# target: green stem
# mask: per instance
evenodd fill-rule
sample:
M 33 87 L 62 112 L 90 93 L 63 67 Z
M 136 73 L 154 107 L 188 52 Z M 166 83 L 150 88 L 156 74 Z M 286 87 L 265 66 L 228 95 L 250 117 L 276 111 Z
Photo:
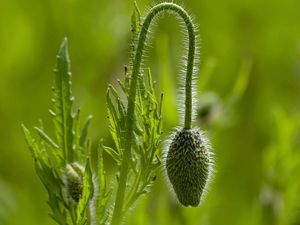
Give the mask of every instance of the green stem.
M 192 78 L 194 66 L 195 50 L 195 30 L 191 18 L 183 8 L 173 3 L 160 3 L 152 8 L 147 15 L 143 23 L 139 33 L 137 46 L 134 57 L 128 101 L 126 123 L 126 140 L 124 148 L 124 155 L 121 166 L 120 178 L 117 193 L 112 220 L 112 225 L 120 225 L 122 218 L 127 179 L 129 168 L 128 162 L 129 162 L 131 155 L 131 148 L 133 131 L 135 104 L 138 75 L 140 74 L 141 64 L 143 57 L 144 49 L 147 36 L 150 25 L 154 17 L 164 11 L 176 13 L 175 14 L 182 18 L 187 28 L 189 41 L 185 88 L 185 120 L 184 127 L 190 130 L 191 126 L 192 102 Z

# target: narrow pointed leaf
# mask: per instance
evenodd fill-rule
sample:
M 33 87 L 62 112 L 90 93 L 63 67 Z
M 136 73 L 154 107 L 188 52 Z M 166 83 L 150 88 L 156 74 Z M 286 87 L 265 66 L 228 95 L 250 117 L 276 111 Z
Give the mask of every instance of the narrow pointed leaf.
M 34 128 L 37 130 L 37 131 L 39 135 L 42 139 L 43 140 L 48 144 L 55 149 L 58 149 L 59 147 L 45 132 L 41 129 L 37 127 Z
M 131 27 L 132 31 L 134 34 L 138 34 L 140 29 L 141 19 L 140 13 L 136 2 L 134 2 L 134 8 L 131 18 Z
M 55 70 L 55 80 L 53 89 L 54 93 L 53 102 L 53 110 L 55 115 L 54 120 L 58 142 L 63 151 L 65 159 L 69 162 L 74 161 L 73 140 L 73 135 L 72 130 L 73 126 L 73 119 L 71 114 L 73 98 L 71 92 L 71 81 L 70 62 L 67 45 L 67 39 L 65 39 L 61 45 L 59 52 L 57 56 L 57 66 Z
M 78 203 L 78 205 L 76 209 L 77 219 L 77 224 L 84 225 L 87 219 L 85 215 L 85 212 L 88 206 L 89 200 L 91 199 L 93 192 L 92 178 L 92 174 L 89 161 L 87 161 L 87 164 L 84 173 L 82 185 L 83 187 L 82 191 L 82 195 Z
M 37 150 L 36 146 L 37 148 L 35 141 L 32 137 L 29 130 L 26 128 L 24 124 L 21 125 L 25 138 L 26 142 L 30 151 L 31 151 L 32 155 L 36 160 L 37 157 Z
M 106 153 L 107 153 L 116 161 L 118 165 L 121 163 L 121 157 L 118 152 L 111 148 L 106 146 L 103 146 L 104 149 Z
M 83 126 L 80 137 L 80 144 L 81 148 L 84 148 L 86 144 L 87 140 L 88 133 L 88 129 L 91 121 L 93 117 L 92 115 L 89 115 L 86 120 Z

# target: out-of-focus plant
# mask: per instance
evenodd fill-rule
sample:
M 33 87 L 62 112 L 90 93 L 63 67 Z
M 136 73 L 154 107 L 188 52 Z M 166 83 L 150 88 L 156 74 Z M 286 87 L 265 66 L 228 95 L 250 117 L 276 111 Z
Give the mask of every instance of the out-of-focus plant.
M 13 194 L 11 188 L 9 184 L 5 182 L 0 178 L 0 224 L 6 224 L 7 219 L 12 215 L 15 210 L 16 206 L 15 207 L 16 201 L 15 197 Z
M 273 113 L 275 120 L 275 128 L 273 129 L 271 143 L 265 150 L 263 156 L 263 171 L 264 173 L 260 199 L 262 208 L 262 224 L 283 225 L 292 225 L 299 224 L 300 214 L 299 208 L 300 188 L 299 178 L 300 170 L 300 163 L 299 159 L 300 155 L 299 146 L 299 133 L 300 121 L 299 116 L 289 116 L 282 108 L 278 107 Z
M 231 90 L 228 95 L 222 98 L 216 92 L 208 91 L 208 85 L 210 81 L 211 76 L 214 74 L 214 70 L 216 66 L 216 61 L 214 58 L 210 58 L 203 64 L 202 76 L 203 78 L 199 84 L 198 88 L 200 92 L 206 91 L 199 97 L 196 109 L 197 120 L 200 125 L 206 128 L 214 127 L 216 125 L 220 126 L 225 127 L 229 126 L 235 123 L 237 114 L 235 112 L 236 106 L 242 98 L 247 88 L 251 71 L 251 64 L 252 64 L 250 59 L 245 59 L 243 60 L 238 73 Z

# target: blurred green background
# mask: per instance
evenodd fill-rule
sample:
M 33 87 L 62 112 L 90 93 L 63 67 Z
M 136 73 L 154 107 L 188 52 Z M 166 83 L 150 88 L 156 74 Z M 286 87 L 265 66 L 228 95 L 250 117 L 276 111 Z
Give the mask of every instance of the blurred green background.
M 206 130 L 212 141 L 215 151 L 216 173 L 204 203 L 198 208 L 182 208 L 176 202 L 165 181 L 163 170 L 159 171 L 151 193 L 139 201 L 128 215 L 127 224 L 134 225 L 182 225 L 249 225 L 253 224 L 272 225 L 282 224 L 299 225 L 300 221 L 300 71 L 300 0 L 245 0 L 201 0 L 197 1 L 182 1 L 184 5 L 195 17 L 201 37 L 201 58 L 198 89 L 199 93 L 198 123 Z M 123 76 L 123 65 L 128 63 L 130 36 L 130 18 L 134 3 L 129 0 L 91 0 L 87 1 L 79 0 L 0 0 L 0 207 L 0 225 L 21 225 L 54 224 L 48 217 L 47 195 L 34 170 L 31 156 L 26 146 L 20 127 L 21 121 L 29 127 L 39 124 L 37 119 L 42 118 L 46 127 L 51 130 L 52 126 L 48 111 L 50 107 L 52 72 L 56 62 L 55 55 L 64 36 L 68 36 L 73 76 L 73 94 L 84 115 L 93 114 L 94 118 L 90 135 L 96 140 L 103 137 L 106 143 L 110 143 L 104 99 L 108 82 L 116 83 L 116 79 Z M 176 111 L 176 84 L 174 78 L 180 68 L 180 57 L 184 53 L 183 36 L 175 19 L 171 16 L 165 16 L 153 30 L 153 36 L 145 65 L 150 66 L 159 90 L 165 92 L 164 119 L 164 129 L 166 136 L 178 122 Z M 143 16 L 153 1 L 138 0 L 138 4 Z M 106 157 L 107 171 L 113 171 L 115 166 L 110 158 Z

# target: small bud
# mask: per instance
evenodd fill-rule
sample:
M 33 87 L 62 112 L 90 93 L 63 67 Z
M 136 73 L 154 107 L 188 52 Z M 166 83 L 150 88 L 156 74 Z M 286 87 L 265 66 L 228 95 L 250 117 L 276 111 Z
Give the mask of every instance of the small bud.
M 78 203 L 80 198 L 82 194 L 82 183 L 84 170 L 82 166 L 76 162 L 70 164 L 69 165 L 68 163 L 65 174 L 65 179 L 66 193 L 68 198 L 73 200 L 76 203 Z
M 167 154 L 166 163 L 167 174 L 180 203 L 185 206 L 198 206 L 209 179 L 212 168 L 211 167 L 212 164 L 211 149 L 207 139 L 197 128 L 192 129 L 178 129 L 175 133 L 172 140 Z

